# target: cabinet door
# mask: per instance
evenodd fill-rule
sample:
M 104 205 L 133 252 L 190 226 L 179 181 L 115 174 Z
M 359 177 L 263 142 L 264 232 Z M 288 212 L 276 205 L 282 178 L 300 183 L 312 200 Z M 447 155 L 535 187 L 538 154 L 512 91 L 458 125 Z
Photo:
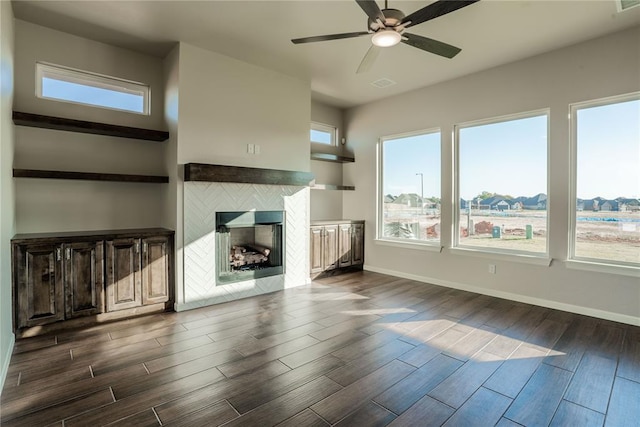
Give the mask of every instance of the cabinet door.
M 364 224 L 352 224 L 352 265 L 360 265 L 364 263 Z
M 46 324 L 63 320 L 65 315 L 62 270 L 62 253 L 61 246 L 54 244 L 36 245 L 19 245 L 14 248 L 14 283 L 17 300 L 17 311 L 16 315 L 17 327 L 28 327 Z
M 169 299 L 169 239 L 163 236 L 142 239 L 142 265 L 141 269 L 142 277 L 142 304 L 145 305 L 167 302 Z
M 339 262 L 338 249 L 338 225 L 328 225 L 324 227 L 324 270 L 332 270 L 338 267 Z
M 346 267 L 352 265 L 352 229 L 351 224 L 339 224 L 339 267 Z
M 106 260 L 107 264 L 106 268 L 107 280 L 107 311 L 113 311 L 141 306 L 142 302 L 142 296 L 140 266 L 140 239 L 114 239 L 116 240 L 106 242 Z
M 323 269 L 323 254 L 324 250 L 323 239 L 323 231 L 324 227 L 320 226 L 311 226 L 310 233 L 310 273 L 312 274 L 321 272 Z
M 65 267 L 64 276 L 66 299 L 65 309 L 67 318 L 98 314 L 104 312 L 104 286 L 103 249 L 104 245 L 102 241 L 96 242 L 83 242 L 64 244 Z

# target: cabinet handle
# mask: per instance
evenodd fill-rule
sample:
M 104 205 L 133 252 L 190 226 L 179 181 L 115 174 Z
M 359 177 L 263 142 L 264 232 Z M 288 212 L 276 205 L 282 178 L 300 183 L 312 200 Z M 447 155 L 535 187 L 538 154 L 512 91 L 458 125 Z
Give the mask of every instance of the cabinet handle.
M 66 259 L 69 260 L 71 259 L 71 253 L 70 248 L 66 248 L 65 255 L 66 255 Z
M 56 251 L 56 259 L 57 261 L 61 261 L 61 248 L 57 248 Z
M 140 251 L 140 245 L 139 243 L 135 243 L 134 248 L 135 253 L 139 253 Z
M 144 242 L 142 246 L 143 253 L 146 253 L 148 248 L 148 246 L 147 242 Z

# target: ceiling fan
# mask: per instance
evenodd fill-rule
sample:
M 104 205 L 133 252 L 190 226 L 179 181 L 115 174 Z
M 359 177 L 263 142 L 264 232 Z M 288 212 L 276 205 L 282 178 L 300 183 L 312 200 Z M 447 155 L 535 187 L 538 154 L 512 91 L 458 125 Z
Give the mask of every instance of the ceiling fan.
M 362 73 L 369 70 L 380 52 L 380 48 L 394 46 L 401 42 L 413 47 L 448 58 L 452 58 L 460 52 L 460 48 L 435 40 L 421 36 L 404 32 L 407 28 L 441 16 L 470 5 L 480 0 L 468 0 L 464 1 L 452 0 L 439 0 L 406 16 L 402 11 L 395 9 L 389 9 L 385 0 L 385 8 L 381 10 L 374 0 L 356 0 L 356 2 L 368 16 L 368 31 L 334 34 L 300 38 L 291 40 L 294 44 L 298 44 L 357 37 L 372 34 L 372 44 L 359 65 L 356 73 Z

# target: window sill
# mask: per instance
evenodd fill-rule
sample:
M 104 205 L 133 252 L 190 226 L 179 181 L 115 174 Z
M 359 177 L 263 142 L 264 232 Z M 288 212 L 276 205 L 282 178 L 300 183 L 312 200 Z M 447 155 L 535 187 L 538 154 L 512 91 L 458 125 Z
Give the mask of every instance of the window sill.
M 376 239 L 375 243 L 379 245 L 397 247 L 407 249 L 420 250 L 425 251 L 438 252 L 442 252 L 442 246 L 436 243 L 425 243 L 413 241 L 401 241 L 380 239 Z
M 458 255 L 479 257 L 483 258 L 513 262 L 517 262 L 536 265 L 549 266 L 551 265 L 552 259 L 545 254 L 539 255 L 534 255 L 518 253 L 508 253 L 498 252 L 468 248 L 463 248 L 457 247 L 455 248 L 448 248 L 448 252 L 454 255 Z
M 640 278 L 640 267 L 627 266 L 625 265 L 609 264 L 605 262 L 584 261 L 576 260 L 565 260 L 565 266 L 570 269 L 598 272 L 602 273 L 622 275 Z

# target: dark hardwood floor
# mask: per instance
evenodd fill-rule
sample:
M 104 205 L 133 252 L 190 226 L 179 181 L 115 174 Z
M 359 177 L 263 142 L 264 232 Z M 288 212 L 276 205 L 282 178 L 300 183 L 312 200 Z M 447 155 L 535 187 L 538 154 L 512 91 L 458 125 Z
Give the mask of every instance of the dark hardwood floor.
M 219 425 L 232 426 L 495 426 L 639 426 L 640 414 L 640 328 L 593 318 L 362 271 L 315 281 L 312 285 L 181 313 L 166 313 L 17 341 L 0 403 L 2 426 L 210 426 Z

